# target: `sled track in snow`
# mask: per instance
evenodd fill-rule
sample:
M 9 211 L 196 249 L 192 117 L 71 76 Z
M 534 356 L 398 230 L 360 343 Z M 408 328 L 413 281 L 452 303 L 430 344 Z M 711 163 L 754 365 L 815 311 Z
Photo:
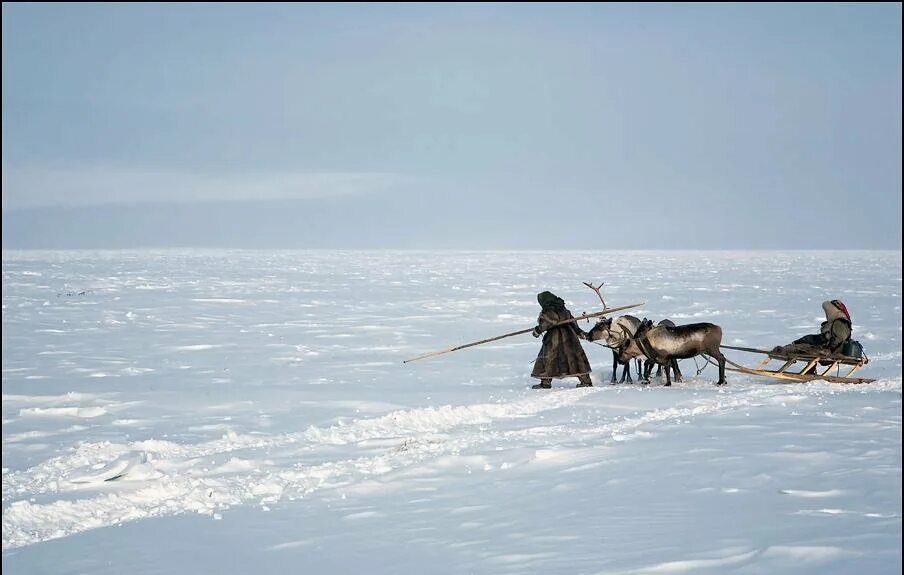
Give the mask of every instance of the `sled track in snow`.
M 42 493 L 80 489 L 69 485 L 70 475 L 78 470 L 105 465 L 136 452 L 146 453 L 156 462 L 186 461 L 198 458 L 255 449 L 259 450 L 296 446 L 300 449 L 329 445 L 343 445 L 374 439 L 398 437 L 402 438 L 417 434 L 439 433 L 461 426 L 489 424 L 493 421 L 526 417 L 576 403 L 593 390 L 583 389 L 522 399 L 513 402 L 434 407 L 394 411 L 380 417 L 359 419 L 346 424 L 339 424 L 326 428 L 310 427 L 303 432 L 276 435 L 240 434 L 228 433 L 219 439 L 197 444 L 182 444 L 161 440 L 147 440 L 121 444 L 106 442 L 83 443 L 71 454 L 54 458 L 24 471 L 3 474 L 3 502 L 13 495 L 22 497 Z
M 251 502 L 265 504 L 302 498 L 320 489 L 352 485 L 361 480 L 404 469 L 446 455 L 497 442 L 508 444 L 540 439 L 550 443 L 597 439 L 603 444 L 643 426 L 662 424 L 753 407 L 780 397 L 807 393 L 801 387 L 757 386 L 730 393 L 719 392 L 672 407 L 651 410 L 600 425 L 536 425 L 535 415 L 576 404 L 590 394 L 605 393 L 605 388 L 559 390 L 507 403 L 440 407 L 395 411 L 380 417 L 360 419 L 323 429 L 312 427 L 303 432 L 270 436 L 228 435 L 218 440 L 191 445 L 152 440 L 124 444 L 94 443 L 81 445 L 73 454 L 52 459 L 23 471 L 3 475 L 3 550 L 7 550 L 138 519 L 175 515 L 187 512 L 211 513 Z M 100 495 L 73 481 L 83 470 L 110 464 L 138 452 L 147 454 L 147 462 L 140 465 L 157 478 L 128 482 L 128 474 L 112 488 L 100 481 L 92 487 L 104 489 Z M 282 458 L 298 455 L 299 461 L 312 451 L 338 445 L 355 445 L 378 442 L 382 452 L 373 456 L 373 444 L 362 449 L 369 454 L 311 465 L 274 465 L 267 450 L 290 447 L 293 451 L 279 454 Z M 210 471 L 202 458 L 238 452 L 255 451 L 253 461 L 232 460 Z M 494 424 L 525 418 L 527 425 L 515 430 L 493 429 Z M 27 499 L 39 493 L 46 499 L 59 492 L 60 499 L 48 502 L 32 502 Z M 73 500 L 75 491 L 95 496 Z

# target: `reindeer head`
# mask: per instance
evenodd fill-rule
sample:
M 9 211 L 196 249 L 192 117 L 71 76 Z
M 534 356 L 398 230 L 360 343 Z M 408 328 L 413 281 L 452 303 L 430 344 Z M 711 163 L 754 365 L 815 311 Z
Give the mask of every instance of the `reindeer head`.
M 597 322 L 589 331 L 587 337 L 588 341 L 595 341 L 601 339 L 608 339 L 611 333 L 612 318 L 605 318 Z
M 616 345 L 610 345 L 617 353 L 618 360 L 623 363 L 628 361 L 639 355 L 637 351 L 637 346 L 630 345 L 635 339 L 639 338 L 649 331 L 653 326 L 653 322 L 645 317 L 638 327 L 633 336 L 629 332 L 625 331 L 621 332 L 621 337 Z
M 617 350 L 622 348 L 629 342 L 630 334 L 620 323 L 607 318 L 598 322 L 588 333 L 588 340 L 592 341 L 599 340 L 604 340 L 607 347 Z
M 653 322 L 647 318 L 644 318 L 641 322 L 636 331 L 634 337 L 639 338 L 646 334 L 649 330 L 653 328 Z

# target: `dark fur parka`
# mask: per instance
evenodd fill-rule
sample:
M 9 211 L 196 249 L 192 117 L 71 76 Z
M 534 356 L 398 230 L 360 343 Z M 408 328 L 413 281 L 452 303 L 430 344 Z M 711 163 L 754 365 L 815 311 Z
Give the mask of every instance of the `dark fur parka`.
M 553 301 L 549 298 L 541 298 L 541 305 L 547 302 L 538 318 L 538 324 L 533 333 L 543 334 L 543 343 L 534 365 L 531 376 L 540 379 L 569 377 L 587 374 L 591 372 L 590 364 L 582 347 L 579 336 L 582 332 L 574 322 L 556 327 L 551 327 L 557 323 L 572 318 L 572 314 L 564 307 L 564 302 L 557 298 L 558 302 Z

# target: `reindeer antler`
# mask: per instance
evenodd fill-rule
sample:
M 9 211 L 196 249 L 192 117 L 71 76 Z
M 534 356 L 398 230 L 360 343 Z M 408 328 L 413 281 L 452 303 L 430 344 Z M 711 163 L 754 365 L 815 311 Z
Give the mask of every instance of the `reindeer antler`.
M 585 282 L 581 282 L 586 286 L 593 290 L 596 293 L 600 300 L 604 309 L 607 307 L 605 302 L 601 293 L 601 289 L 605 282 L 601 282 L 599 286 L 595 286 L 591 283 Z

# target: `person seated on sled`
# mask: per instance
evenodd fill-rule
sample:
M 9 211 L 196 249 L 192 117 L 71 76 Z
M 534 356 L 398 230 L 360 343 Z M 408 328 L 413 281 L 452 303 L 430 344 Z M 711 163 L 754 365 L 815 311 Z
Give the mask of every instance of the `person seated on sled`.
M 790 345 L 776 347 L 774 351 L 780 353 L 806 353 L 816 355 L 827 352 L 831 354 L 860 357 L 862 353 L 862 348 L 859 343 L 852 340 L 852 326 L 851 317 L 845 305 L 838 299 L 823 302 L 822 306 L 827 318 L 820 326 L 820 333 L 807 335 L 794 341 Z
M 834 354 L 841 353 L 845 344 L 851 340 L 852 330 L 851 317 L 846 306 L 838 299 L 824 302 L 822 306 L 826 316 L 826 321 L 822 322 L 819 334 L 811 334 L 795 340 L 792 344 L 808 344 L 828 350 Z
M 552 378 L 576 377 L 580 380 L 577 387 L 592 386 L 589 374 L 591 370 L 589 362 L 581 346 L 580 339 L 586 339 L 586 333 L 577 326 L 576 322 L 555 326 L 554 324 L 574 317 L 566 307 L 563 300 L 550 292 L 545 290 L 536 297 L 542 309 L 538 319 L 538 324 L 531 333 L 535 337 L 543 336 L 543 342 L 535 363 L 531 376 L 540 379 L 540 383 L 532 386 L 533 389 L 550 389 Z

